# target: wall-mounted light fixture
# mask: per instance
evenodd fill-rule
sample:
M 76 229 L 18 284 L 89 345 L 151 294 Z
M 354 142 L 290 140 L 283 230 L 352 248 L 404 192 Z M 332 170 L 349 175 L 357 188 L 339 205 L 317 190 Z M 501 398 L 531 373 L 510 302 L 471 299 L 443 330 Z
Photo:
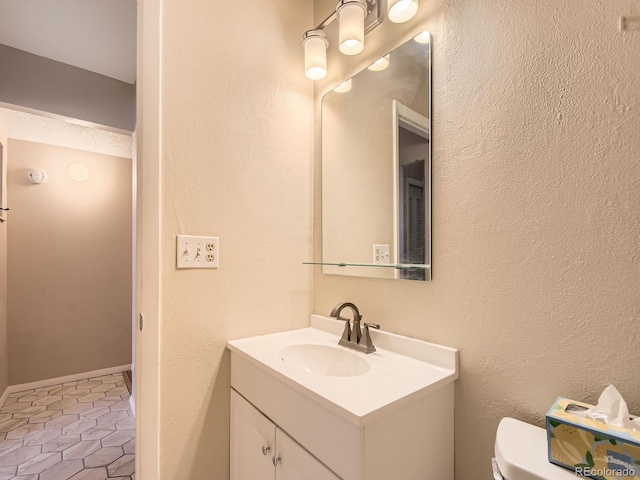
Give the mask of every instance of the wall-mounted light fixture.
M 389 20 L 395 23 L 403 23 L 408 21 L 414 17 L 418 10 L 418 4 L 417 0 L 388 0 L 388 14 Z
M 327 73 L 327 67 L 326 52 L 329 45 L 329 40 L 323 30 L 335 20 L 339 21 L 338 46 L 340 51 L 346 55 L 355 55 L 361 53 L 364 48 L 364 38 L 366 34 L 381 23 L 381 17 L 380 0 L 339 0 L 335 11 L 314 29 L 307 31 L 303 37 L 303 44 L 305 52 L 305 75 L 311 80 L 319 80 L 325 77 Z
M 87 180 L 89 176 L 89 172 L 86 166 L 82 164 L 78 163 L 74 163 L 69 167 L 68 172 L 70 177 L 75 181 L 79 182 L 83 182 Z
M 367 67 L 370 71 L 372 71 L 377 72 L 382 71 L 388 68 L 390 63 L 390 54 L 388 54 L 376 60 L 371 66 Z
M 352 87 L 352 79 L 348 79 L 340 84 L 332 90 L 338 93 L 345 93 L 350 91 Z

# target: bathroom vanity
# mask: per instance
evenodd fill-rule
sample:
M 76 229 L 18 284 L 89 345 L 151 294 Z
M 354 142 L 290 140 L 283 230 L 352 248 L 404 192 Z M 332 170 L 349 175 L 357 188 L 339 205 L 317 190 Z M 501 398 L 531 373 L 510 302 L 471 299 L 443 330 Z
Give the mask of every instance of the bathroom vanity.
M 387 480 L 393 478 L 408 480 L 453 480 L 454 381 L 458 378 L 457 350 L 382 331 L 370 332 L 378 351 L 367 355 L 338 345 L 344 322 L 312 314 L 309 328 L 232 341 L 227 344 L 231 354 L 231 479 Z

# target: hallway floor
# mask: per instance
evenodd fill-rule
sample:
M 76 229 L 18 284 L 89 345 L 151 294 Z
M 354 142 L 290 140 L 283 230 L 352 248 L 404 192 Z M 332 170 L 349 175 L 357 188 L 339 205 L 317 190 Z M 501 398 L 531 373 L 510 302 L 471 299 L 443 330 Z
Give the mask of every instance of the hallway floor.
M 134 468 L 135 450 L 135 421 L 129 403 L 129 394 L 122 374 L 118 373 L 20 392 L 11 393 L 0 409 L 0 480 L 135 480 Z

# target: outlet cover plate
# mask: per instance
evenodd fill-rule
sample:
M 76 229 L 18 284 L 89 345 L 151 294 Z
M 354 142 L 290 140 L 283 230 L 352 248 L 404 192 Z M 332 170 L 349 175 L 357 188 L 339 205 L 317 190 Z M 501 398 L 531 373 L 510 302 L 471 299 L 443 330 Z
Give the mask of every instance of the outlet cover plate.
M 386 244 L 373 244 L 373 263 L 376 265 L 386 265 L 390 264 L 390 245 Z
M 198 236 L 178 235 L 176 245 L 177 264 L 176 265 L 178 269 L 191 268 L 198 268 L 215 269 L 219 267 L 219 237 L 214 237 Z

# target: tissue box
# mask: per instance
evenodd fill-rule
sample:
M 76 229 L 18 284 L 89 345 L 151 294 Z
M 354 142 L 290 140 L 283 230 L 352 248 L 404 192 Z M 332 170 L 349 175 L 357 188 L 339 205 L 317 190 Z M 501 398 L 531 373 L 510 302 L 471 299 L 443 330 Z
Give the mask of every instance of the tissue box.
M 581 416 L 580 413 L 592 406 L 565 398 L 558 398 L 546 416 L 546 424 L 548 444 L 548 454 L 550 462 L 575 471 L 577 476 L 589 477 L 601 480 L 640 479 L 640 432 L 613 426 Z

